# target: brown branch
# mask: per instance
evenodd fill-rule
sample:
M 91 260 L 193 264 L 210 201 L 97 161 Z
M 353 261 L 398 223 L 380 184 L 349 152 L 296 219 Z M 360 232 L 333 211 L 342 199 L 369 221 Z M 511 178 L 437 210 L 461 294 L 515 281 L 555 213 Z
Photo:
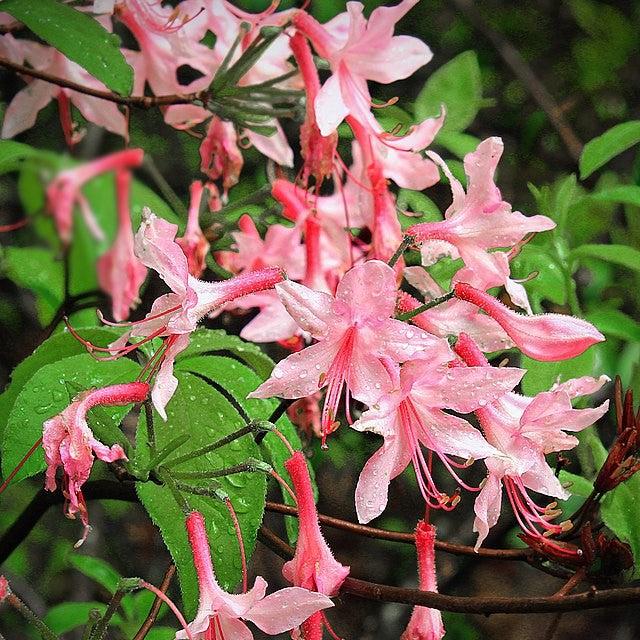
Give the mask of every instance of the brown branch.
M 436 549 L 453 554 L 504 560 L 521 560 L 528 561 L 532 559 L 535 554 L 531 549 L 503 549 L 481 548 L 476 552 L 473 547 L 465 545 L 435 540 Z M 320 523 L 327 526 L 347 531 L 366 537 L 377 539 L 411 544 L 415 543 L 414 533 L 407 533 L 390 531 L 353 523 L 348 521 L 325 515 L 319 514 Z M 289 515 L 297 517 L 297 508 L 283 504 L 267 501 L 265 507 L 267 511 Z
M 154 624 L 159 613 L 162 603 L 160 597 L 156 596 L 149 613 L 147 617 L 132 640 L 144 640 Z M 166 571 L 159 589 L 162 593 L 166 593 L 175 574 L 176 570 L 175 564 L 171 563 Z
M 188 104 L 198 101 L 204 102 L 209 94 L 206 90 L 187 94 L 181 94 L 158 96 L 122 96 L 113 92 L 95 89 L 26 66 L 15 63 L 0 56 L 0 66 L 43 81 L 87 95 L 122 105 L 146 109 L 158 106 L 164 106 L 180 104 Z
M 479 12 L 473 5 L 472 0 L 451 0 L 455 6 L 475 28 L 491 42 L 504 62 L 523 85 L 541 109 L 545 112 L 551 123 L 558 133 L 573 160 L 578 161 L 582 151 L 583 145 L 574 130 L 565 118 L 562 110 L 545 86 L 537 76 L 515 46 L 502 35 L 487 24 Z
M 576 595 L 508 598 L 504 597 L 463 597 L 379 584 L 347 576 L 339 593 L 348 594 L 370 600 L 424 606 L 445 611 L 461 613 L 491 614 L 495 613 L 516 614 L 544 613 L 592 609 L 640 603 L 640 587 L 617 588 L 599 591 L 594 589 Z M 272 531 L 263 525 L 259 529 L 258 538 L 262 543 L 284 559 L 288 560 L 293 557 L 293 549 Z

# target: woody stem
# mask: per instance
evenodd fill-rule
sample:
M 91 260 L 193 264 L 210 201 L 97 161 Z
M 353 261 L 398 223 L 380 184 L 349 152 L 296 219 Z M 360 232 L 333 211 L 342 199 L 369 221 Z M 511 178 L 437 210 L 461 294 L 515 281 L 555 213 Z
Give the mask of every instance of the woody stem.
M 447 301 L 452 299 L 454 296 L 454 291 L 452 291 L 421 305 L 414 309 L 398 315 L 396 319 L 403 321 L 409 320 L 418 315 Z

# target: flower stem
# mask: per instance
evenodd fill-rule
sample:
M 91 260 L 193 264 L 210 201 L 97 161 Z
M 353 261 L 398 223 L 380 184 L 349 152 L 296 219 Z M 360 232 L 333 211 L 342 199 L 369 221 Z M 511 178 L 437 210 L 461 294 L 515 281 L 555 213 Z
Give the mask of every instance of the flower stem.
M 413 238 L 409 236 L 405 236 L 393 255 L 388 262 L 389 267 L 394 267 L 397 262 L 400 258 L 406 249 L 414 242 Z
M 19 613 L 25 620 L 36 628 L 43 640 L 59 640 L 58 636 L 13 592 L 9 592 L 4 600 Z
M 396 319 L 403 321 L 409 320 L 416 316 L 449 300 L 454 297 L 454 291 L 451 291 L 422 305 L 414 309 L 398 315 Z

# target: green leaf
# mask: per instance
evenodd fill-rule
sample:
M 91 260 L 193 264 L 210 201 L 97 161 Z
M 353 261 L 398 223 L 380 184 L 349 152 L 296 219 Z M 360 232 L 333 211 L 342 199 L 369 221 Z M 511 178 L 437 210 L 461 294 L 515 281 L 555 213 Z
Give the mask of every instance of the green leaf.
M 180 435 L 189 434 L 189 442 L 175 452 L 178 456 L 211 443 L 245 424 L 235 408 L 222 394 L 202 379 L 192 374 L 181 371 L 176 367 L 176 376 L 179 382 L 177 390 L 167 407 L 167 423 L 154 413 L 157 447 L 161 448 Z M 159 529 L 177 567 L 187 616 L 191 619 L 197 606 L 198 590 L 192 555 L 187 539 L 183 514 L 167 486 L 140 482 L 135 486 L 140 500 Z M 184 494 L 191 508 L 200 511 L 205 517 L 217 576 L 224 588 L 232 588 L 240 579 L 241 567 L 237 541 L 228 511 L 222 502 L 212 497 Z M 257 530 L 262 520 L 266 487 L 264 473 L 242 473 L 220 478 L 221 483 L 231 500 L 238 516 L 248 558 L 254 549 Z M 249 434 L 222 448 L 175 466 L 174 471 L 203 472 L 238 464 L 250 457 L 260 458 L 260 451 Z M 140 420 L 136 436 L 137 444 L 135 462 L 139 469 L 149 465 L 149 453 L 145 420 Z M 207 481 L 188 480 L 189 484 L 205 483 L 200 486 L 207 486 Z
M 247 398 L 248 394 L 259 386 L 263 379 L 247 367 L 229 358 L 209 355 L 184 359 L 177 363 L 176 368 L 181 370 L 199 373 L 213 379 L 233 395 L 236 400 L 252 419 L 268 419 L 279 404 L 276 399 L 261 399 Z M 284 463 L 290 456 L 288 449 L 276 434 L 268 433 L 262 441 L 262 446 L 267 455 L 268 460 L 280 476 L 286 479 L 288 475 Z M 295 428 L 285 414 L 276 423 L 277 427 L 289 442 L 294 449 L 301 449 L 302 445 Z M 290 542 L 294 544 L 297 537 L 297 518 L 286 516 L 285 521 Z M 288 492 L 278 485 L 285 503 L 294 506 L 294 502 Z
M 559 474 L 559 480 L 564 485 L 570 483 L 570 486 L 567 487 L 568 491 L 573 495 L 586 499 L 591 493 L 593 489 L 593 483 L 586 478 L 562 469 Z
M 65 332 L 51 337 L 44 342 L 28 357 L 18 364 L 11 374 L 10 382 L 0 396 L 0 437 L 9 417 L 10 412 L 18 395 L 25 385 L 43 366 L 60 360 L 66 357 L 86 353 L 85 347 L 69 333 Z M 106 346 L 118 337 L 118 333 L 112 329 L 90 327 L 92 328 L 77 328 L 81 335 L 88 340 L 98 346 Z
M 107 605 L 100 602 L 68 602 L 56 605 L 49 609 L 43 620 L 51 629 L 55 634 L 63 634 L 83 625 L 88 621 L 89 615 L 92 610 L 98 610 L 102 615 L 106 611 Z M 122 623 L 120 616 L 116 613 L 112 619 L 113 624 L 117 626 Z
M 40 247 L 27 247 L 7 246 L 2 249 L 2 268 L 3 274 L 18 286 L 28 290 L 35 296 L 38 318 L 42 326 L 46 326 L 53 318 L 63 299 L 63 266 L 61 261 L 55 258 L 53 251 Z
M 584 147 L 580 160 L 580 177 L 584 180 L 610 160 L 640 142 L 640 120 L 635 120 L 617 125 L 587 143 Z
M 468 134 L 455 131 L 449 131 L 443 130 L 437 134 L 437 143 L 458 157 L 463 159 L 466 154 L 475 151 L 480 141 L 477 137 Z
M 593 193 L 588 196 L 593 199 L 608 202 L 627 204 L 640 207 L 640 186 L 634 185 L 621 185 L 613 187 L 606 188 Z
M 614 244 L 605 245 L 603 244 L 586 244 L 573 249 L 570 253 L 570 257 L 575 259 L 590 258 L 596 258 L 640 272 L 640 250 L 634 248 L 626 245 Z
M 550 246 L 528 243 L 522 247 L 520 253 L 511 261 L 512 277 L 519 279 L 526 279 L 533 274 L 537 274 L 531 280 L 527 280 L 524 284 L 533 309 L 536 313 L 544 312 L 542 301 L 549 301 L 559 305 L 565 305 L 567 300 L 565 281 L 562 268 Z
M 635 577 L 640 576 L 640 528 L 638 524 L 640 520 L 640 476 L 636 474 L 610 492 L 606 494 L 601 503 L 601 514 L 604 522 L 619 538 L 630 545 L 633 553 L 635 567 L 634 572 Z
M 640 342 L 640 323 L 618 309 L 598 309 L 586 314 L 586 319 L 597 327 L 604 334 L 628 341 Z
M 15 171 L 20 168 L 21 163 L 25 160 L 31 158 L 37 158 L 43 155 L 51 156 L 52 154 L 34 148 L 28 145 L 10 140 L 2 140 L 0 143 L 0 174 Z
M 476 53 L 472 51 L 467 51 L 460 54 L 433 73 L 417 97 L 414 107 L 416 119 L 420 121 L 426 118 L 437 116 L 440 112 L 441 105 L 445 104 L 446 112 L 445 122 L 441 132 L 455 132 L 463 130 L 474 120 L 481 105 L 482 95 L 481 75 Z
M 521 367 L 527 370 L 522 382 L 522 390 L 525 395 L 533 396 L 542 391 L 548 391 L 553 384 L 558 381 L 563 382 L 569 379 L 594 374 L 596 367 L 596 351 L 593 347 L 580 355 L 572 359 L 556 362 L 540 362 L 523 355 L 521 361 Z
M 133 86 L 133 70 L 127 63 L 120 49 L 120 39 L 115 35 L 110 33 L 97 21 L 88 15 L 56 0 L 3 0 L 2 9 L 24 24 L 36 35 L 82 67 L 112 90 L 122 95 L 129 95 Z
M 443 217 L 437 205 L 427 196 L 421 192 L 404 188 L 400 188 L 398 193 L 397 200 L 397 205 L 399 209 L 405 210 L 409 209 L 415 214 L 419 215 L 410 216 L 413 221 L 412 224 L 420 222 L 437 221 L 441 221 Z
M 35 373 L 21 391 L 15 401 L 4 434 L 2 467 L 4 478 L 17 466 L 27 452 L 42 435 L 43 422 L 59 413 L 69 405 L 75 393 L 69 393 L 69 384 L 86 389 L 134 380 L 140 369 L 133 361 L 123 358 L 115 361 L 99 362 L 87 353 L 68 357 L 44 366 Z M 13 479 L 13 483 L 36 474 L 45 469 L 44 454 L 42 448 L 38 447 Z M 131 407 L 107 407 L 100 414 L 109 416 L 111 424 L 104 425 L 105 428 L 117 426 Z M 91 411 L 89 423 L 96 431 L 96 436 L 101 425 Z M 119 432 L 121 438 L 125 440 L 124 435 Z M 114 442 L 105 441 L 108 446 Z

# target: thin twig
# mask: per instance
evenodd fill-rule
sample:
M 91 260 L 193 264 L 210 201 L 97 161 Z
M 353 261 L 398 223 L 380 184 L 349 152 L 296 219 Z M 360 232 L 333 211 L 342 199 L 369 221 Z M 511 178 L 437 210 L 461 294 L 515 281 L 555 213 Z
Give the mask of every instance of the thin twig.
M 158 96 L 124 96 L 108 91 L 94 89 L 60 77 L 19 64 L 13 62 L 0 56 L 0 66 L 14 71 L 73 91 L 123 105 L 145 109 L 149 109 L 158 106 L 165 106 L 179 104 L 190 104 L 198 101 L 202 102 L 206 101 L 208 94 L 206 90 L 193 93 Z
M 640 603 L 640 587 L 616 588 L 599 591 L 594 589 L 578 594 L 559 597 L 552 596 L 538 597 L 472 597 L 447 595 L 438 593 L 379 584 L 347 576 L 339 593 L 352 595 L 374 601 L 418 605 L 445 611 L 460 613 L 489 614 L 497 613 L 512 614 L 526 614 L 584 610 Z M 280 557 L 287 560 L 293 558 L 294 550 L 274 532 L 262 525 L 258 532 L 258 539 Z
M 487 24 L 480 13 L 473 5 L 472 0 L 451 0 L 455 6 L 475 28 L 491 42 L 505 63 L 519 80 L 541 109 L 545 112 L 551 123 L 558 133 L 573 160 L 578 161 L 582 151 L 583 145 L 574 130 L 565 118 L 561 109 L 545 86 L 537 76 L 515 46 L 502 35 Z
M 144 640 L 154 624 L 156 620 L 163 602 L 158 596 L 156 596 L 151 607 L 149 614 L 132 640 Z M 175 574 L 176 570 L 175 564 L 171 563 L 165 573 L 159 589 L 162 593 L 166 593 Z

